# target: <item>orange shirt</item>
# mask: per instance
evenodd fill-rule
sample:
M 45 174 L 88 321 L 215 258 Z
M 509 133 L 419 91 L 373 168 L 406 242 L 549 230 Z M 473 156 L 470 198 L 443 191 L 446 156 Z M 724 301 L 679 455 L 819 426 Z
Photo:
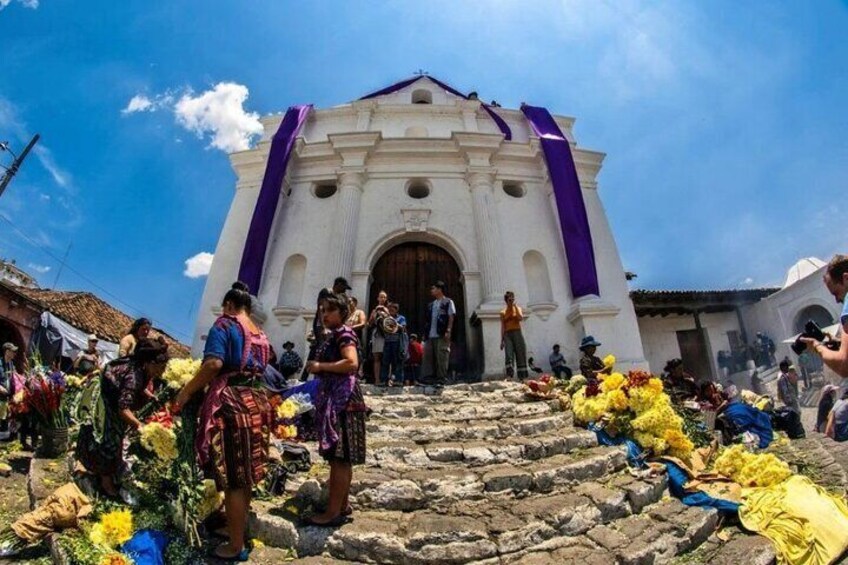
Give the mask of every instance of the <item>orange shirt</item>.
M 523 314 L 521 308 L 516 305 L 513 305 L 506 308 L 499 313 L 504 326 L 504 331 L 521 330 L 521 323 L 523 319 Z

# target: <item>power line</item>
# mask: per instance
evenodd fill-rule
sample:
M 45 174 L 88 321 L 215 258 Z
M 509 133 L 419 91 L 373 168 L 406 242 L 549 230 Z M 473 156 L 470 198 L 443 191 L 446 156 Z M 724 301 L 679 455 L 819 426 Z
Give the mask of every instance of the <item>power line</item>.
M 60 262 L 66 269 L 74 273 L 84 281 L 107 296 L 111 297 L 114 301 L 128 309 L 135 312 L 135 314 L 140 316 L 144 314 L 142 310 L 131 305 L 121 299 L 73 267 L 64 259 L 59 258 L 48 249 L 36 241 L 31 238 L 17 227 L 11 220 L 2 213 L 0 213 L 0 218 L 10 226 L 15 232 L 34 246 L 56 261 Z M 163 324 L 158 324 L 167 331 L 191 341 L 191 336 L 171 329 L 165 328 Z

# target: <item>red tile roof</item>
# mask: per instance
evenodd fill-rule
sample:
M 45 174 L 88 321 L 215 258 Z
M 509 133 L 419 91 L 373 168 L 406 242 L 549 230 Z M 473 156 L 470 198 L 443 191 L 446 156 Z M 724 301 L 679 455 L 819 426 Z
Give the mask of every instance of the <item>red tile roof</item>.
M 126 334 L 133 322 L 133 318 L 112 306 L 90 292 L 62 291 L 8 285 L 4 285 L 70 324 L 88 333 L 93 333 L 104 340 L 116 343 Z M 188 357 L 190 352 L 188 347 L 173 338 L 162 330 L 154 328 L 150 335 L 154 338 L 161 334 L 169 345 L 169 350 L 173 356 Z

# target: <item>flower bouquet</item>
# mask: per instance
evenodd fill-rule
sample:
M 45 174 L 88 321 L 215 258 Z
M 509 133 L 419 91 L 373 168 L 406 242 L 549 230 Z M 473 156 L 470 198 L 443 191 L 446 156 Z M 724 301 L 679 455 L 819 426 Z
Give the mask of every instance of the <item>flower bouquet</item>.
M 278 395 L 272 400 L 272 404 L 275 414 L 275 421 L 272 430 L 275 439 L 280 441 L 296 439 L 299 435 L 298 426 L 302 416 L 314 409 L 310 396 L 305 393 L 295 393 L 283 401 Z
M 593 423 L 605 428 L 610 435 L 627 435 L 655 455 L 667 454 L 684 460 L 688 459 L 695 445 L 683 431 L 683 421 L 673 408 L 670 398 L 663 390 L 662 381 L 648 373 L 640 371 L 631 371 L 627 376 L 614 372 L 604 377 L 600 383 L 591 383 L 575 392 L 572 398 L 575 419 L 585 424 Z
M 61 383 L 37 374 L 27 380 L 24 390 L 24 400 L 39 426 L 41 431 L 67 429 L 68 423 L 68 415 L 67 408 L 62 399 L 66 389 Z
M 536 380 L 531 380 L 526 383 L 525 388 L 525 394 L 534 398 L 547 399 L 553 398 L 556 396 L 555 389 L 559 385 L 559 381 L 550 374 L 543 374 Z

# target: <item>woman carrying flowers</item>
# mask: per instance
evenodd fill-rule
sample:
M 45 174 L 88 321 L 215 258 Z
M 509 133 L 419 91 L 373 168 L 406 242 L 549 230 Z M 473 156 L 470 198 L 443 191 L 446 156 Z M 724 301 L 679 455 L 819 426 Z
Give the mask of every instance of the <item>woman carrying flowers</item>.
M 249 318 L 251 299 L 247 285 L 236 281 L 223 299 L 223 312 L 208 333 L 202 366 L 195 377 L 182 388 L 174 403 L 173 410 L 178 413 L 195 393 L 209 386 L 203 398 L 196 441 L 198 458 L 205 473 L 215 481 L 217 488 L 225 493 L 224 502 L 229 540 L 214 550 L 216 558 L 233 561 L 247 561 L 249 552 L 245 545 L 245 531 L 253 487 L 264 478 L 268 459 L 270 428 L 273 422 L 272 410 L 263 387 L 263 375 L 270 356 L 270 345 L 266 336 Z
M 368 413 L 356 375 L 358 364 L 357 346 L 358 341 L 351 327 L 342 324 L 348 318 L 349 298 L 343 293 L 329 295 L 323 302 L 323 326 L 331 331 L 331 336 L 323 343 L 316 356 L 316 360 L 308 362 L 307 370 L 317 376 L 318 386 L 315 403 L 315 421 L 319 443 L 319 453 L 330 463 L 329 500 L 326 510 L 305 520 L 310 525 L 335 527 L 345 523 L 352 511 L 348 501 L 352 475 L 352 465 L 365 463 L 366 441 L 365 420 Z
M 139 430 L 143 425 L 134 414 L 154 397 L 147 386 L 162 374 L 168 361 L 167 346 L 155 341 L 144 339 L 139 342 L 132 356 L 117 359 L 107 364 L 99 379 L 102 416 L 97 409 L 93 410 L 91 421 L 84 424 L 80 430 L 76 448 L 76 457 L 87 470 L 99 477 L 102 490 L 110 496 L 117 496 L 116 477 L 123 469 L 123 440 L 128 430 Z

